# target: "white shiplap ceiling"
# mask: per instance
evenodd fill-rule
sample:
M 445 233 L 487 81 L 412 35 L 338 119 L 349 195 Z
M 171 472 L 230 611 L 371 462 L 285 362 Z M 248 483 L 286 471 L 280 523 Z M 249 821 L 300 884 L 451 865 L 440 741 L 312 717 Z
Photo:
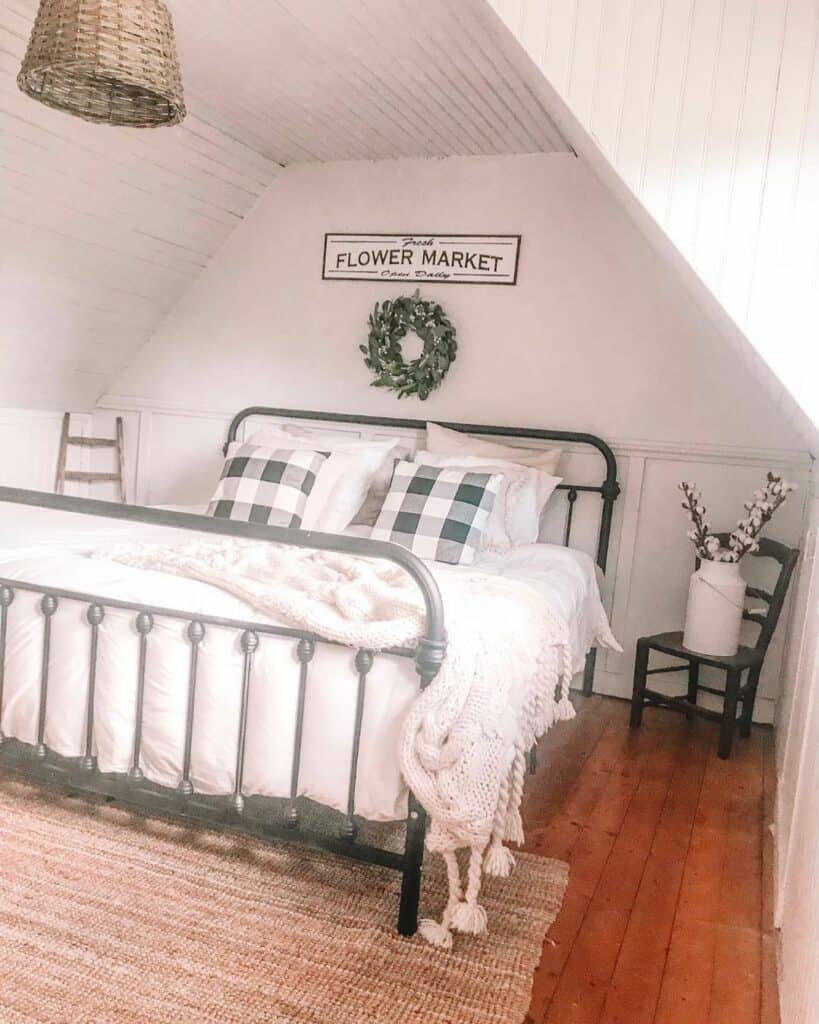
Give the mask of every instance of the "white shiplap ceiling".
M 88 407 L 149 335 L 283 166 L 293 162 L 560 151 L 570 149 L 532 85 L 531 71 L 510 54 L 504 29 L 482 0 L 171 0 L 189 115 L 176 129 L 134 130 L 91 125 L 33 102 L 18 91 L 15 80 L 37 7 L 36 0 L 0 0 L 0 405 Z

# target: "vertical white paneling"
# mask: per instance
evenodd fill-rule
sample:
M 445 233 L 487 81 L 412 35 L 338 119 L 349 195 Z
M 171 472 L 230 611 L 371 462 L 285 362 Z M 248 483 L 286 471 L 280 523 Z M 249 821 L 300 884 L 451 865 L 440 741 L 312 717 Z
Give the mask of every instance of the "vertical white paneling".
M 690 250 L 694 241 L 708 134 L 708 127 L 715 100 L 717 69 L 722 48 L 725 0 L 704 3 L 700 0 L 693 7 L 687 68 L 698 68 L 696 74 L 687 74 L 682 85 L 678 129 L 665 215 L 665 226 L 682 250 Z
M 14 409 L 0 409 L 0 475 L 3 485 L 39 490 L 49 490 L 53 488 L 57 462 L 62 414 L 57 412 Z
M 547 76 L 553 84 L 564 96 L 568 96 L 570 72 L 575 43 L 579 0 L 552 0 L 547 4 L 526 4 L 536 9 L 543 7 L 546 12 L 546 44 L 543 67 Z
M 819 496 L 813 496 L 810 512 L 786 665 L 784 698 L 777 724 L 778 781 L 776 815 L 776 923 L 781 929 L 781 957 L 780 996 L 782 1020 L 792 1024 L 811 1024 L 819 1018 L 819 976 L 815 968 L 819 960 L 819 822 L 819 564 L 815 537 L 819 526 Z
M 585 46 L 575 46 L 571 54 L 568 96 L 572 107 L 578 115 L 584 125 L 590 125 L 600 54 L 604 1 L 600 0 L 578 0 L 578 4 L 575 28 L 575 38 L 583 38 Z
M 532 59 L 541 66 L 546 58 L 546 53 L 549 10 L 546 5 L 532 5 L 523 3 L 522 0 L 516 0 L 517 5 L 520 9 L 520 27 L 518 35 L 520 40 Z
M 231 416 L 215 414 L 181 414 L 177 412 L 156 411 L 142 414 L 150 417 L 148 447 L 140 452 L 140 478 L 138 490 L 146 504 L 207 504 L 219 477 L 223 462 L 222 447 Z
M 640 0 L 635 6 L 631 29 L 621 111 L 613 149 L 609 154 L 628 185 L 638 194 L 644 165 L 649 122 L 653 105 L 653 97 L 658 69 L 658 51 L 665 7 L 670 0 Z
M 730 207 L 728 211 L 720 292 L 726 307 L 736 310 L 747 310 L 752 279 L 756 241 L 758 233 L 774 117 L 776 109 L 776 90 L 782 56 L 788 0 L 766 0 L 756 4 L 754 29 L 749 56 L 746 93 L 739 129 Z
M 745 0 L 726 0 L 722 28 L 722 44 L 719 49 L 713 101 L 707 128 L 707 135 L 691 259 L 704 280 L 716 291 L 721 276 L 727 226 L 727 216 L 731 203 L 740 125 L 744 108 L 756 3 Z
M 490 0 L 500 14 L 513 9 L 506 24 L 517 34 L 528 33 L 527 49 L 622 176 L 807 412 L 819 421 L 819 390 L 814 383 L 819 373 L 819 229 L 819 3 L 815 0 L 633 0 L 522 0 L 522 5 Z M 537 39 L 541 30 L 546 38 L 541 56 Z
M 806 110 L 797 180 L 794 192 L 793 210 L 785 257 L 789 288 L 780 307 L 779 331 L 794 342 L 788 347 L 794 361 L 795 395 L 805 406 L 816 400 L 817 382 L 819 378 L 819 347 L 816 343 L 819 320 L 819 245 L 816 241 L 819 237 L 819 163 L 819 57 L 814 62 L 808 105 Z M 819 29 L 813 45 L 819 54 Z
M 126 499 L 130 503 L 141 503 L 138 493 L 140 422 L 140 416 L 137 411 L 127 410 L 117 414 L 103 410 L 95 410 L 89 418 L 90 422 L 86 433 L 97 437 L 114 438 L 116 434 L 116 416 L 121 415 L 123 419 Z M 118 472 L 118 456 L 116 450 L 111 447 L 91 451 L 92 463 L 89 468 L 97 472 Z M 114 483 L 98 483 L 90 489 L 91 496 L 104 500 L 119 501 L 119 486 Z
M 648 206 L 659 211 L 665 209 L 673 171 L 680 117 L 683 88 L 686 79 L 691 39 L 694 8 L 693 0 L 665 5 L 659 42 L 656 73 L 648 129 L 648 135 L 641 179 L 641 192 Z
M 778 860 L 777 923 L 781 921 L 782 907 L 791 841 L 792 822 L 799 768 L 805 738 L 806 710 L 810 699 L 812 666 L 819 652 L 819 634 L 813 621 L 819 609 L 819 573 L 817 565 L 816 531 L 819 526 L 819 499 L 813 498 L 808 513 L 808 526 L 803 544 L 803 553 L 797 578 L 792 630 L 790 634 L 785 669 L 786 683 L 777 717 L 777 763 L 779 779 L 777 795 Z
M 52 492 L 54 487 L 63 414 L 59 411 L 4 408 L 0 410 L 0 479 L 3 485 Z M 118 414 L 124 418 L 127 493 L 131 502 L 140 500 L 137 492 L 140 414 L 135 410 L 126 410 Z M 71 433 L 75 436 L 115 437 L 115 413 L 102 410 L 92 412 L 71 412 Z M 72 446 L 68 448 L 67 468 L 85 471 L 114 472 L 117 468 L 115 449 L 93 450 Z M 69 482 L 65 487 L 68 495 L 89 496 L 106 500 L 119 500 L 118 485 L 107 483 L 89 485 Z
M 817 63 L 817 37 L 819 33 L 819 14 L 815 0 L 789 0 L 783 51 L 762 206 L 761 221 L 755 248 L 756 257 L 747 320 L 753 336 L 779 338 L 779 344 L 771 347 L 765 354 L 772 366 L 789 385 L 810 413 L 812 401 L 804 387 L 811 384 L 809 358 L 815 351 L 815 320 L 804 320 L 806 303 L 793 287 L 801 272 L 794 262 L 792 246 L 800 215 L 796 200 L 803 188 L 814 194 L 819 187 L 819 179 L 815 174 L 812 181 L 803 179 L 800 172 L 805 152 L 810 150 L 812 141 L 807 136 L 811 121 L 811 106 Z
M 710 520 L 715 523 L 733 523 L 744 500 L 758 485 L 767 467 L 773 465 L 799 485 L 799 492 L 779 514 L 776 536 L 798 546 L 802 529 L 805 477 L 796 465 L 779 464 L 771 452 L 734 461 L 730 452 L 686 451 L 683 445 L 677 450 L 628 449 L 628 472 L 623 495 L 624 524 L 620 538 L 612 613 L 615 632 L 624 649 L 624 655 L 607 654 L 601 667 L 605 668 L 598 681 L 598 690 L 624 697 L 630 696 L 636 637 L 680 626 L 684 618 L 688 578 L 693 570 L 693 553 L 685 532 L 685 519 L 679 507 L 678 482 L 683 479 L 695 480 L 703 492 Z M 788 611 L 786 607 L 782 624 L 768 653 L 760 684 L 759 720 L 770 721 L 774 702 L 778 697 Z M 745 578 L 752 584 L 769 590 L 772 583 L 771 566 L 751 559 L 742 565 Z M 753 643 L 756 627 L 746 626 L 742 642 Z M 663 682 L 679 687 L 680 679 L 672 677 Z M 710 683 L 712 673 L 707 672 L 702 681 Z
M 624 94 L 626 65 L 628 56 L 637 0 L 608 0 L 603 5 L 601 26 L 590 123 L 593 134 L 606 152 L 611 152 L 616 145 Z

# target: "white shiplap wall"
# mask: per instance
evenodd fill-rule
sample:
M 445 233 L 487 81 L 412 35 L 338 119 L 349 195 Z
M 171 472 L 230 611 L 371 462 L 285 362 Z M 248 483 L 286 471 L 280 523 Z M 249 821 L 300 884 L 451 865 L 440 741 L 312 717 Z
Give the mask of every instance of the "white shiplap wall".
M 465 154 L 566 151 L 568 147 L 516 63 L 498 43 L 498 19 L 483 0 L 277 0 L 171 0 L 189 115 L 180 127 L 151 130 L 115 129 L 86 123 L 33 102 L 18 91 L 15 81 L 37 7 L 37 0 L 0 0 L 0 405 L 89 407 L 195 278 L 286 163 Z
M 493 5 L 623 177 L 815 422 L 819 420 L 819 219 L 819 3 L 815 0 L 491 0 Z
M 819 484 L 814 478 L 814 492 L 808 510 L 808 527 L 803 544 L 804 555 L 797 584 L 791 631 L 786 648 L 783 697 L 777 716 L 778 778 L 775 821 L 777 894 L 774 920 L 781 930 L 781 962 L 780 995 L 783 1024 L 814 1024 L 819 1018 L 819 807 L 819 549 L 816 544 L 819 527 Z

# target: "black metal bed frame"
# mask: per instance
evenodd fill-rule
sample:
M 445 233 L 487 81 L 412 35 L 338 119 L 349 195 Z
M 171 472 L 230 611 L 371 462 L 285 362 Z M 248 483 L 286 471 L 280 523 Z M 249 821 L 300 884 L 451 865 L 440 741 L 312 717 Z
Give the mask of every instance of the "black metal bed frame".
M 414 647 L 382 651 L 358 650 L 353 658 L 358 681 L 346 809 L 335 835 L 302 826 L 298 796 L 303 724 L 309 669 L 317 644 L 333 642 L 299 629 L 191 613 L 0 577 L 0 715 L 3 705 L 8 620 L 17 590 L 41 594 L 40 607 L 43 618 L 42 651 L 36 741 L 33 745 L 0 736 L 0 767 L 90 799 L 109 799 L 147 813 L 251 835 L 264 840 L 288 840 L 400 871 L 402 879 L 397 931 L 406 936 L 416 932 L 426 820 L 425 811 L 410 792 L 404 847 L 402 853 L 357 841 L 358 828 L 354 816 L 357 775 L 367 678 L 375 658 L 384 655 L 414 659 L 422 690 L 434 679 L 447 654 L 443 602 L 433 575 L 423 561 L 399 545 L 367 539 L 216 519 L 210 517 L 0 486 L 0 502 L 4 502 L 198 532 L 390 560 L 406 571 L 420 588 L 426 610 L 426 630 Z M 289 795 L 282 814 L 274 813 L 281 801 L 258 796 L 245 797 L 242 791 L 248 704 L 255 651 L 267 636 L 293 639 L 300 668 Z M 234 629 L 239 637 L 241 698 L 233 792 L 229 797 L 197 794 L 190 778 L 199 649 L 208 627 Z M 189 646 L 188 693 L 181 780 L 175 790 L 147 781 L 140 765 L 146 668 L 150 654 L 150 636 L 157 616 L 181 621 Z M 134 612 L 134 626 L 139 638 L 136 707 L 131 768 L 125 775 L 99 772 L 94 751 L 95 694 L 99 631 L 108 607 Z M 83 756 L 68 759 L 50 750 L 45 744 L 51 657 L 51 622 L 62 601 L 85 603 L 90 638 Z M 605 570 L 611 531 L 613 504 L 619 492 L 614 455 L 604 441 L 587 433 L 445 423 L 447 427 L 468 433 L 587 444 L 598 450 L 606 462 L 606 476 L 601 486 L 560 484 L 567 493 L 564 545 L 570 542 L 574 505 L 580 492 L 598 492 L 603 500 L 596 562 Z M 255 415 L 390 428 L 424 430 L 424 421 L 255 407 L 238 412 L 229 427 L 225 450 L 245 420 Z M 588 654 L 584 676 L 584 693 L 592 690 L 595 650 Z

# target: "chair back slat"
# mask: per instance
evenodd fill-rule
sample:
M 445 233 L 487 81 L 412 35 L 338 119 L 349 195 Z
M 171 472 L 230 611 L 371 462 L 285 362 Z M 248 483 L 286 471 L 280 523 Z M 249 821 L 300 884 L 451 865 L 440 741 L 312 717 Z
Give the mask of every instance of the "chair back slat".
M 750 556 L 756 558 L 768 558 L 780 564 L 777 578 L 772 592 L 749 586 L 746 590 L 746 598 L 765 601 L 768 606 L 767 610 L 743 610 L 743 620 L 754 622 L 760 629 L 755 648 L 764 652 L 769 645 L 780 617 L 792 576 L 798 560 L 799 550 L 788 546 L 778 541 L 763 537 L 759 539 L 759 549 Z M 729 533 L 716 534 L 723 546 L 728 547 Z
M 750 621 L 760 626 L 764 626 L 767 618 L 767 612 L 753 611 L 747 609 L 743 609 L 743 620 Z

